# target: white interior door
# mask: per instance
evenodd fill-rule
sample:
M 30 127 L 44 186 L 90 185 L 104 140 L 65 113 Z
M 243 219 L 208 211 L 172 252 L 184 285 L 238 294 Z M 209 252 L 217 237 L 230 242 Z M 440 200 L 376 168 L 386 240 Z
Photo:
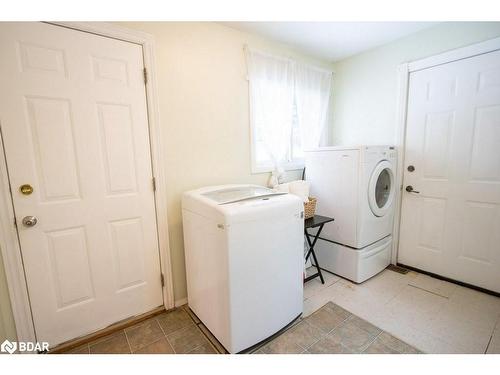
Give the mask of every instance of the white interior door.
M 418 71 L 410 74 L 404 179 L 398 262 L 450 278 L 500 293 L 500 50 L 485 54 Z M 416 192 L 404 191 L 407 186 L 412 186 Z M 412 173 L 407 169 L 410 164 L 416 168 Z
M 99 329 L 125 318 L 148 311 L 162 304 L 162 294 L 146 102 L 143 75 L 142 46 L 44 23 L 5 23 L 0 25 L 0 121 L 23 260 L 37 339 L 56 344 Z M 23 224 L 23 217 L 34 216 L 39 221 L 32 227 Z M 23 195 L 19 187 L 25 184 L 33 186 L 33 194 Z

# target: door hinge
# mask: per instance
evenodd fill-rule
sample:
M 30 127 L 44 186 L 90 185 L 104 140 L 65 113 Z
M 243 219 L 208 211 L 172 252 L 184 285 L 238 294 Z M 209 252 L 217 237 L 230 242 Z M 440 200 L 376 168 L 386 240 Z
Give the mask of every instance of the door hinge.
M 146 68 L 143 69 L 144 83 L 147 84 L 148 79 L 147 70 Z
M 153 192 L 154 191 L 156 191 L 156 180 L 154 176 L 152 179 Z
M 164 275 L 162 272 L 161 277 L 161 286 L 163 287 L 165 286 L 165 282 Z

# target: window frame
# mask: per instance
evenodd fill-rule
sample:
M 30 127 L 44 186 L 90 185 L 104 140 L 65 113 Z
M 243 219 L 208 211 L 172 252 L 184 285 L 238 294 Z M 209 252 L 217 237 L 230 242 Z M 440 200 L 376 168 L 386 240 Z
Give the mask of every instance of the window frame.
M 252 83 L 248 75 L 247 76 L 249 97 L 248 98 L 249 119 L 250 127 L 250 150 L 251 174 L 257 174 L 273 172 L 275 168 L 274 164 L 270 161 L 267 163 L 257 162 L 257 155 L 256 146 L 257 142 L 255 121 L 254 121 L 253 116 L 251 98 Z M 293 171 L 305 169 L 305 157 L 293 159 L 293 145 L 294 127 L 292 123 L 292 131 L 290 137 L 290 147 L 288 157 L 288 161 L 280 164 L 280 166 L 286 171 Z M 333 88 L 333 77 L 330 89 L 332 91 L 330 94 L 328 114 L 327 116 L 331 119 Z M 329 141 L 331 134 L 331 129 L 327 126 L 324 130 L 323 137 Z M 294 117 L 294 121 L 298 121 L 296 105 L 296 93 L 294 87 L 294 109 L 295 113 Z M 327 70 L 333 75 L 335 71 L 331 70 Z M 245 44 L 244 49 L 249 48 Z M 279 56 L 273 55 L 272 56 L 279 58 Z M 324 70 L 322 67 L 318 69 Z

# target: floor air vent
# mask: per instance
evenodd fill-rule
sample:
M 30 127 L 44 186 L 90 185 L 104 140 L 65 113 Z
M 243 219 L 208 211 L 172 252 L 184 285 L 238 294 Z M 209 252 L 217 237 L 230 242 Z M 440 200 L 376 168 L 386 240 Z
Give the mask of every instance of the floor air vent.
M 401 274 L 406 274 L 410 271 L 407 269 L 396 265 L 392 265 L 392 264 L 388 266 L 387 269 Z

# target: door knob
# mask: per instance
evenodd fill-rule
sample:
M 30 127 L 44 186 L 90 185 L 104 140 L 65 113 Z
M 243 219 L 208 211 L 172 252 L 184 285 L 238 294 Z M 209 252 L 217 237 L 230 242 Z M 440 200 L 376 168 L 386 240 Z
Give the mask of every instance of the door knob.
M 23 225 L 27 226 L 28 227 L 32 227 L 36 225 L 37 223 L 37 218 L 34 216 L 25 216 L 22 220 Z
M 407 185 L 409 186 L 406 186 L 405 190 L 408 192 L 413 193 L 417 193 L 417 194 L 421 192 L 414 190 L 412 186 L 411 185 Z

